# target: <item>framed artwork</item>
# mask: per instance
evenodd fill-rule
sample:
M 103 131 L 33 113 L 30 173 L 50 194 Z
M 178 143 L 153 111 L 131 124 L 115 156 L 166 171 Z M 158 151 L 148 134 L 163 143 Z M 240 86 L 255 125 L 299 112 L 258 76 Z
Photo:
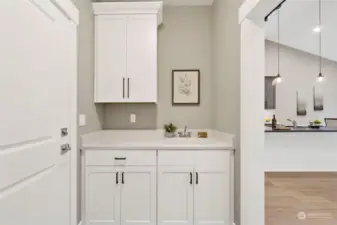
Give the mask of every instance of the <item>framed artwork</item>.
M 307 103 L 303 95 L 304 94 L 300 95 L 298 91 L 296 93 L 297 97 L 296 95 L 297 101 L 297 116 L 306 116 L 307 114 Z
M 173 70 L 172 73 L 172 104 L 175 105 L 199 105 L 200 103 L 200 70 Z
M 323 111 L 324 109 L 324 97 L 321 89 L 317 87 L 314 86 L 313 89 L 313 99 L 314 111 Z

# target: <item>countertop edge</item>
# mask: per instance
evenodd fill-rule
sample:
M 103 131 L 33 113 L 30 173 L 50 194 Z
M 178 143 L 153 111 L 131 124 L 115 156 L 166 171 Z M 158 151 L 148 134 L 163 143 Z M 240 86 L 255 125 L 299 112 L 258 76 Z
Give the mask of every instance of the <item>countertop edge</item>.
M 337 133 L 337 130 L 265 130 L 265 133 Z
M 114 151 L 121 150 L 130 151 L 134 150 L 153 151 L 163 151 L 168 150 L 166 151 L 183 150 L 200 150 L 198 151 L 206 150 L 210 150 L 229 151 L 235 151 L 235 148 L 226 146 L 206 146 L 204 145 L 199 147 L 189 146 L 176 146 L 172 147 L 172 146 L 167 147 L 159 146 L 143 146 L 145 147 L 139 146 L 100 146 L 94 145 L 92 146 L 88 145 L 84 145 L 86 146 L 81 146 L 81 150 L 85 151 L 96 150 L 116 150 Z

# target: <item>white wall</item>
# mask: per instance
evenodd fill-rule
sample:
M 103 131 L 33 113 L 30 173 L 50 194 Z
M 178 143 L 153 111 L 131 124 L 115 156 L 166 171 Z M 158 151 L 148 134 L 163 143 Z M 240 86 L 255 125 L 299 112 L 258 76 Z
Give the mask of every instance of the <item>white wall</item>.
M 280 84 L 276 87 L 276 110 L 271 112 L 271 115 L 274 111 L 279 122 L 289 124 L 286 120 L 288 118 L 292 118 L 298 121 L 299 124 L 308 125 L 309 121 L 319 119 L 323 121 L 325 117 L 330 117 L 337 118 L 337 63 L 332 61 L 326 60 L 323 63 L 323 73 L 326 77 L 326 81 L 318 86 L 324 95 L 324 111 L 314 111 L 313 106 L 313 86 L 317 85 L 316 78 L 319 72 L 319 57 L 281 45 L 280 64 L 280 70 L 281 74 L 284 78 L 284 82 Z M 266 76 L 275 76 L 277 73 L 277 44 L 266 40 Z M 297 116 L 296 109 L 296 90 L 304 97 L 307 102 L 307 116 Z
M 264 225 L 264 174 L 263 161 L 264 139 L 264 127 L 263 123 L 264 109 L 264 84 L 265 62 L 265 55 L 264 30 L 253 22 L 246 18 L 241 24 L 241 136 L 240 134 L 241 142 L 241 200 L 241 225 Z
M 238 22 L 238 10 L 241 2 L 237 0 L 215 0 L 213 6 L 213 16 L 212 25 L 213 23 L 212 52 L 213 86 L 212 87 L 213 97 L 212 101 L 214 106 L 213 127 L 218 130 L 224 132 L 234 134 L 236 137 L 235 149 L 236 147 L 235 168 L 235 210 L 234 215 L 236 224 L 240 224 L 240 26 Z

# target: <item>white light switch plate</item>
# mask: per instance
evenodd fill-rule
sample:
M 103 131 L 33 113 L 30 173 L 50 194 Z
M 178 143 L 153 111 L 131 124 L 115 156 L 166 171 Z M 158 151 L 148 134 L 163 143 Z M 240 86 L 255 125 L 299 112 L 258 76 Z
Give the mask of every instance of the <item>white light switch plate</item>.
M 130 114 L 130 122 L 132 123 L 136 123 L 136 115 L 134 114 Z
M 82 114 L 80 114 L 79 117 L 79 126 L 81 127 L 86 125 L 86 115 Z

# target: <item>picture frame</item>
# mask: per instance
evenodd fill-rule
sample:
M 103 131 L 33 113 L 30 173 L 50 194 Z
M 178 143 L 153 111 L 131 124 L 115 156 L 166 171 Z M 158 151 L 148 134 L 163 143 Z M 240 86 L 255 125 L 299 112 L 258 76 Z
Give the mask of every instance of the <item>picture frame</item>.
M 188 105 L 193 106 L 200 105 L 200 70 L 194 69 L 190 69 L 186 70 L 172 70 L 172 105 Z

